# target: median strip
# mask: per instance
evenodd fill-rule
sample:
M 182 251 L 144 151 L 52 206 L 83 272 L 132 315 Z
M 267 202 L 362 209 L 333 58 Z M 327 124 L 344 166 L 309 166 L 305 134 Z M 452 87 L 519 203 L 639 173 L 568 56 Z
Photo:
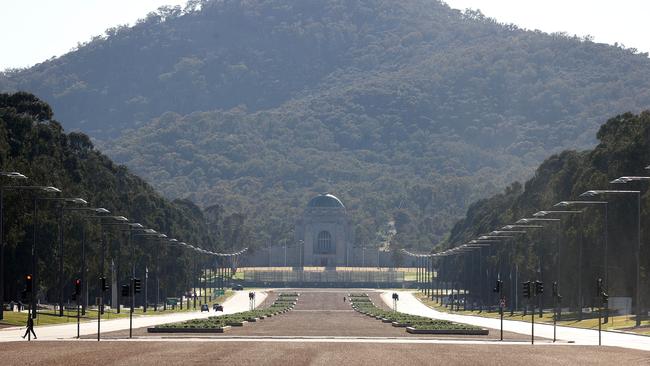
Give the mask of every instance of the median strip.
M 250 322 L 256 322 L 263 319 L 288 312 L 293 309 L 299 297 L 299 293 L 280 293 L 272 305 L 266 308 L 219 316 L 214 316 L 203 319 L 196 319 L 180 322 L 159 325 L 146 329 L 150 333 L 224 333 L 233 327 L 244 326 Z
M 402 313 L 395 311 L 389 311 L 381 309 L 374 305 L 371 299 L 365 294 L 349 294 L 350 303 L 354 310 L 358 312 L 386 323 L 390 323 L 395 327 L 404 327 L 408 333 L 419 334 L 469 335 L 488 335 L 490 330 L 470 325 L 457 323 L 449 321 L 429 318 L 421 316 Z

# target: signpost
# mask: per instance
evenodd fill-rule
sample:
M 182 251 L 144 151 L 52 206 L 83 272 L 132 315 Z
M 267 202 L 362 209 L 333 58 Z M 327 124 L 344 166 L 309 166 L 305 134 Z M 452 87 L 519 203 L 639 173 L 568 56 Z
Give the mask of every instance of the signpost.
M 249 307 L 251 311 L 255 309 L 255 292 L 249 292 Z
M 504 309 L 506 306 L 506 301 L 504 297 L 502 297 L 500 301 L 500 341 L 503 341 L 503 323 L 504 313 Z
M 495 287 L 493 288 L 493 292 L 497 293 L 499 296 L 500 301 L 499 302 L 500 325 L 500 341 L 503 341 L 503 320 L 505 304 L 505 299 L 502 295 L 503 282 L 499 279 L 497 279 Z
M 397 303 L 399 299 L 399 295 L 397 293 L 393 293 L 392 295 L 393 303 L 393 311 L 396 312 L 397 312 Z

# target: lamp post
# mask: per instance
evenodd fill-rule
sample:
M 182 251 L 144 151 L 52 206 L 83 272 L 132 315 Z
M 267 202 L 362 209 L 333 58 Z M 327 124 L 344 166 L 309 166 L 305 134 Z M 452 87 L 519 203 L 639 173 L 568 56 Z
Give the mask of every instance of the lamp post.
M 85 235 L 85 225 L 81 225 L 81 264 L 80 275 L 83 297 L 82 295 L 81 308 L 81 314 L 85 315 L 86 311 L 88 296 L 88 286 L 86 282 L 86 266 Z M 93 213 L 98 216 L 86 216 L 83 218 L 100 217 L 105 217 L 100 215 L 105 215 L 111 212 L 104 208 L 73 207 L 65 207 L 62 209 L 69 211 L 85 211 Z
M 561 220 L 556 218 L 547 218 L 539 217 L 544 215 L 538 212 L 535 217 L 529 218 L 524 218 L 517 221 L 516 224 L 542 223 L 554 223 L 552 222 L 560 223 Z M 544 279 L 544 273 L 543 269 L 542 260 L 543 255 L 542 250 L 543 246 L 539 244 L 538 259 L 538 271 L 540 275 L 540 280 L 543 281 Z M 543 295 L 539 297 L 539 317 L 542 317 L 543 313 Z M 558 261 L 557 265 L 558 269 L 558 281 L 560 276 L 559 271 L 561 262 L 559 252 L 558 250 Z M 580 253 L 582 253 L 582 245 L 581 249 Z M 559 247 L 559 241 L 557 241 L 558 245 Z M 582 263 L 581 259 L 579 263 Z
M 128 223 L 126 229 L 120 230 L 128 232 L 128 241 L 127 245 L 131 250 L 131 278 L 134 279 L 136 274 L 135 267 L 135 253 L 134 232 L 142 231 L 146 231 L 143 225 L 139 223 Z M 134 313 L 135 299 L 135 293 L 133 288 L 131 288 L 131 305 L 130 314 Z M 119 311 L 119 303 L 118 305 L 118 313 Z
M 105 243 L 104 226 L 122 225 L 129 220 L 123 216 L 112 216 L 98 215 L 96 216 L 89 216 L 86 218 L 99 218 L 100 230 L 100 267 L 98 279 L 98 286 L 97 291 L 99 296 L 97 296 L 97 341 L 100 341 L 101 333 L 101 316 L 103 313 L 105 291 L 103 287 L 106 280 L 104 271 L 105 257 Z M 100 211 L 99 214 L 107 214 L 111 212 L 105 209 Z M 114 222 L 103 222 L 102 219 L 110 219 Z M 114 287 L 112 291 L 115 291 Z
M 4 238 L 3 199 L 4 192 L 5 188 L 9 188 L 12 186 L 0 186 L 0 320 L 4 320 L 4 248 L 5 244 L 4 242 Z M 28 178 L 24 175 L 17 172 L 0 172 L 0 177 L 6 178 L 12 180 L 23 180 Z
M 518 231 L 492 231 L 492 232 L 479 236 L 477 240 L 480 243 L 487 243 L 491 249 L 491 244 L 499 244 L 507 242 L 509 239 L 513 239 L 515 237 L 512 235 L 523 233 Z M 488 280 L 488 271 L 486 267 L 486 272 L 484 277 L 485 281 L 481 288 L 481 292 L 487 292 L 487 294 L 481 297 L 489 300 L 489 293 L 488 289 L 489 285 Z M 504 235 L 509 234 L 511 235 Z M 487 268 L 487 261 L 486 266 Z M 487 254 L 490 255 L 490 253 Z
M 59 301 L 59 317 L 64 316 L 64 294 L 63 296 L 64 288 L 64 250 L 63 227 L 63 223 L 64 203 L 71 203 L 83 205 L 87 205 L 87 201 L 81 198 L 75 197 L 55 197 L 53 198 L 38 198 L 35 200 L 50 201 L 55 201 L 59 202 L 58 223 L 59 251 L 58 255 L 59 263 L 58 273 Z
M 145 313 L 147 312 L 148 294 L 148 266 L 145 266 L 144 287 L 144 297 L 143 312 Z M 150 229 L 143 229 L 141 233 L 132 234 L 135 237 L 140 236 L 145 238 L 159 238 L 160 234 L 156 230 Z M 134 249 L 133 250 L 133 260 L 135 264 L 135 258 Z M 135 248 L 135 243 L 132 243 L 132 247 Z M 135 277 L 135 271 L 134 273 L 134 279 Z
M 116 313 L 121 313 L 120 298 L 121 294 L 118 290 L 119 276 L 121 266 L 120 265 L 120 251 L 121 246 L 118 239 L 117 254 L 117 268 L 115 268 L 115 263 L 114 258 L 111 257 L 111 306 L 116 308 Z M 122 227 L 130 227 L 129 220 L 123 216 L 113 216 L 109 218 L 115 220 L 110 222 L 101 222 L 102 228 L 105 226 L 118 228 L 120 233 L 129 230 L 127 229 L 119 229 Z M 105 248 L 105 244 L 102 240 L 103 249 L 102 247 L 101 266 L 102 277 L 104 273 L 105 261 L 104 254 Z M 105 238 L 103 234 L 101 238 Z M 108 249 L 112 249 L 112 247 Z
M 603 261 L 604 283 L 605 288 L 608 288 L 608 277 L 609 271 L 608 260 L 609 256 L 608 249 L 608 201 L 589 201 L 585 200 L 583 201 L 561 201 L 554 205 L 554 207 L 588 206 L 601 206 L 604 208 L 603 243 Z M 608 304 L 606 304 L 605 317 L 605 323 L 609 322 L 608 321 L 608 317 L 609 313 L 608 308 Z
M 636 263 L 636 295 L 635 293 L 636 303 L 635 305 L 636 309 L 636 327 L 641 326 L 641 313 L 640 280 L 640 259 L 641 237 L 641 230 L 640 226 L 641 218 L 641 212 L 640 191 L 636 190 L 590 190 L 581 194 L 580 197 L 595 197 L 601 195 L 615 194 L 630 195 L 635 195 L 637 203 L 637 246 L 635 255 Z
M 38 224 L 37 226 L 38 221 L 37 217 L 38 211 L 38 207 L 37 203 L 38 197 L 34 194 L 33 201 L 33 239 L 31 251 L 31 266 L 33 282 L 33 290 L 31 294 L 31 300 L 30 305 L 31 309 L 31 315 L 32 319 L 35 319 L 37 315 L 36 306 L 36 294 L 38 286 L 37 285 L 38 274 L 37 273 L 37 247 L 36 243 L 37 239 L 36 233 Z M 38 187 L 33 189 L 40 190 L 49 193 L 59 193 L 62 191 L 55 187 L 48 186 L 46 187 Z
M 511 282 L 511 290 L 514 301 L 511 301 L 510 311 L 510 315 L 513 316 L 515 311 L 518 307 L 517 284 L 517 280 L 518 268 L 513 259 L 512 264 L 510 270 L 510 277 L 512 280 L 512 276 L 513 266 L 515 269 L 515 280 Z M 545 227 L 541 225 L 529 224 L 510 224 L 512 225 L 507 225 L 501 228 L 501 230 L 526 229 L 540 229 Z M 514 253 L 514 246 L 511 246 L 511 257 Z M 524 231 L 526 234 L 526 230 L 521 230 Z

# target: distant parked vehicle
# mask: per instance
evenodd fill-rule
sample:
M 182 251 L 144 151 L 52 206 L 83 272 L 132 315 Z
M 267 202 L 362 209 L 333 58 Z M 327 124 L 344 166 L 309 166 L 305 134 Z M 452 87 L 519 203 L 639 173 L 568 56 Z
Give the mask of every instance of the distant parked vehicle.
M 223 312 L 223 305 L 219 304 L 214 304 L 213 307 L 213 311 L 219 311 Z
M 208 313 L 209 311 L 209 306 L 207 304 L 203 304 L 202 306 L 201 304 L 201 312 L 207 311 Z
M 240 284 L 236 284 L 232 286 L 232 290 L 239 291 L 243 290 L 243 286 Z

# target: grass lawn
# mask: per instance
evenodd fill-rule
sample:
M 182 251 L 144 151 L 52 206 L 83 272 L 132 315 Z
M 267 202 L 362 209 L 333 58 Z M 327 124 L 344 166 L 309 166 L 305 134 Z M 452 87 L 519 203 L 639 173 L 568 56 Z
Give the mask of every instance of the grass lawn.
M 232 280 L 244 280 L 245 272 L 248 271 L 292 271 L 294 267 L 242 267 L 237 269 L 237 272 L 233 275 Z M 336 267 L 335 271 L 356 271 L 373 272 L 380 271 L 385 272 L 390 270 L 388 268 L 366 267 Z M 409 268 L 392 268 L 391 271 L 404 272 L 404 281 L 415 281 L 417 278 L 417 269 L 408 267 Z M 310 271 L 314 272 L 325 271 L 325 267 L 304 267 L 304 271 Z
M 608 324 L 602 324 L 602 330 L 624 330 L 642 334 L 650 335 L 650 320 L 643 320 L 641 323 L 642 328 L 634 329 L 625 329 L 635 327 L 635 321 L 633 317 L 628 315 L 622 315 L 618 316 L 610 316 Z M 489 312 L 485 311 L 481 312 L 475 311 L 452 311 L 448 308 L 433 301 L 428 298 L 420 292 L 416 292 L 415 295 L 419 300 L 429 307 L 441 312 L 445 312 L 466 315 L 478 316 L 490 318 L 500 318 L 499 312 Z M 588 329 L 598 329 L 598 318 L 593 319 L 583 319 L 582 321 L 574 320 L 563 321 L 563 320 L 557 322 L 558 325 Z M 515 312 L 511 317 L 509 309 L 504 312 L 504 320 L 515 320 L 527 322 L 531 321 L 530 313 L 525 317 L 522 312 Z M 535 318 L 535 322 L 553 324 L 553 313 L 544 313 L 541 319 L 536 312 Z
M 76 323 L 76 311 L 64 311 L 64 316 L 60 317 L 53 312 L 40 311 L 35 322 L 36 326 L 42 325 Z M 166 311 L 163 311 L 161 306 L 158 311 L 154 311 L 150 306 L 145 314 L 142 308 L 135 309 L 134 316 L 149 316 L 160 315 L 170 313 L 194 311 L 193 305 L 193 301 L 190 301 L 190 306 L 189 310 L 184 304 L 182 311 L 178 306 L 173 310 L 169 306 Z M 16 312 L 4 311 L 4 318 L 0 323 L 4 325 L 22 326 L 26 325 L 27 317 L 27 312 Z M 119 314 L 114 312 L 114 310 L 106 311 L 102 316 L 102 320 L 106 320 L 129 317 L 129 311 L 123 309 Z M 215 303 L 222 303 L 235 293 L 230 290 L 226 290 L 224 295 L 218 297 L 208 302 L 210 306 Z M 93 309 L 87 309 L 86 315 L 81 317 L 81 321 L 83 322 L 97 319 L 97 310 Z M 197 298 L 197 311 L 204 297 Z M 209 295 L 212 292 L 208 291 Z

